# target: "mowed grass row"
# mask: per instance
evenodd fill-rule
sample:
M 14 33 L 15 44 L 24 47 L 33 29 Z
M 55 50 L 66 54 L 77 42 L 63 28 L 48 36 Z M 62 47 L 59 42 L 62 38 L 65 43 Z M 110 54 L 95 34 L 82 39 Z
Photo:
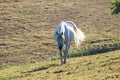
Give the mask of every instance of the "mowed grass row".
M 119 74 L 120 67 L 119 62 L 120 64 L 120 50 L 116 50 L 118 51 L 114 51 L 102 54 L 94 55 L 90 56 L 86 56 L 77 58 L 72 58 L 68 59 L 68 63 L 64 65 L 60 66 L 60 61 L 58 60 L 48 61 L 44 61 L 40 63 L 41 62 L 29 62 L 23 65 L 19 66 L 10 67 L 0 70 L 0 80 L 51 80 L 55 79 L 60 80 L 84 80 L 100 80 L 98 79 L 105 80 L 119 80 L 120 78 L 120 72 Z
M 120 48 L 120 39 L 118 37 L 120 36 L 114 36 L 109 34 L 108 36 L 106 33 L 106 38 L 104 34 L 104 36 L 102 36 L 95 34 L 90 34 L 92 35 L 90 36 L 88 36 L 86 41 L 82 43 L 80 47 L 79 48 L 81 49 L 77 49 L 73 48 L 69 51 L 68 57 L 71 58 L 85 56 L 93 55 L 100 54 L 107 52 L 114 51 L 115 50 L 119 50 Z M 59 55 L 55 56 L 53 56 L 47 59 L 50 60 L 54 60 L 59 59 Z M 72 44 L 72 46 L 76 46 L 74 45 Z M 91 39 L 91 36 L 93 37 Z M 93 39 L 94 40 L 90 40 L 92 39 Z M 97 37 L 98 36 L 100 37 Z M 110 37 L 111 36 L 113 37 Z

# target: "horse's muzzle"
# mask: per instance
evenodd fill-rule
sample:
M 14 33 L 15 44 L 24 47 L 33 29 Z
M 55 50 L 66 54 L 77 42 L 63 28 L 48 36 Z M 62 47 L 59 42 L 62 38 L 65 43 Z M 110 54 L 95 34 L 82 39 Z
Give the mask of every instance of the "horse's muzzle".
M 62 49 L 63 46 L 59 45 L 61 46 L 58 46 L 59 50 L 63 50 Z

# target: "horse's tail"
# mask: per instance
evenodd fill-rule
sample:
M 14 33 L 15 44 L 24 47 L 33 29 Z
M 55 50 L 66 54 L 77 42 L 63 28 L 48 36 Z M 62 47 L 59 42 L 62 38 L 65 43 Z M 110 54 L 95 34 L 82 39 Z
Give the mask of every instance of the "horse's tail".
M 83 42 L 85 38 L 86 38 L 81 30 L 77 28 L 77 26 L 71 21 L 66 21 L 66 23 L 68 23 L 74 28 L 75 34 L 75 43 L 77 47 L 82 43 L 82 40 Z
M 86 38 L 81 30 L 77 28 L 76 33 L 75 43 L 77 47 L 82 43 L 82 40 L 83 42 L 85 38 Z

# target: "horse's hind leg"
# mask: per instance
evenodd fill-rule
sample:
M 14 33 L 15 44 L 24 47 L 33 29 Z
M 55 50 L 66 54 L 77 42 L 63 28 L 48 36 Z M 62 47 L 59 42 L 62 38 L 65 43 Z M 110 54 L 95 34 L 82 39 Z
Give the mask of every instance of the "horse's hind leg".
M 69 47 L 70 47 L 70 43 L 68 43 L 70 42 L 66 43 L 66 49 L 64 51 L 64 64 L 65 64 L 67 59 Z

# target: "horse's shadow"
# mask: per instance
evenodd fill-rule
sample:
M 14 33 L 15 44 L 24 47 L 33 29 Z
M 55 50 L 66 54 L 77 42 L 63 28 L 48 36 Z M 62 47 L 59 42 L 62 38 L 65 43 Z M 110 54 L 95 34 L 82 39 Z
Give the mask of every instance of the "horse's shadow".
M 26 73 L 30 73 L 40 71 L 46 70 L 50 68 L 51 67 L 55 67 L 60 65 L 57 64 L 48 64 L 50 65 L 45 65 L 34 69 L 29 71 L 24 72 Z

